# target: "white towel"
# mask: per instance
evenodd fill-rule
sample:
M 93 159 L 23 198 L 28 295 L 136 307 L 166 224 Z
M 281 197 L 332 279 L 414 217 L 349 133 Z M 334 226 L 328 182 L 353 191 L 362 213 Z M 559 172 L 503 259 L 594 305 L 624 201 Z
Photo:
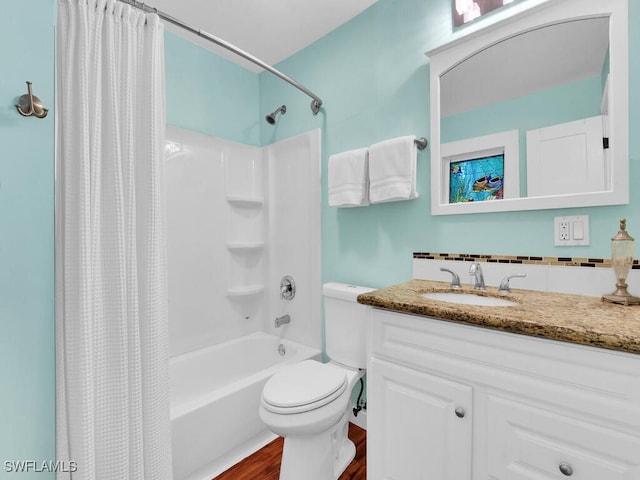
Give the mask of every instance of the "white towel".
M 352 207 L 369 205 L 368 192 L 369 188 L 368 179 L 368 148 L 362 148 L 344 152 L 330 156 L 328 164 L 328 188 L 329 206 L 334 207 Z
M 369 198 L 372 203 L 390 202 L 417 198 L 416 185 L 416 172 L 417 148 L 414 141 L 416 135 L 411 135 L 380 142 L 369 146 L 369 173 L 370 185 Z

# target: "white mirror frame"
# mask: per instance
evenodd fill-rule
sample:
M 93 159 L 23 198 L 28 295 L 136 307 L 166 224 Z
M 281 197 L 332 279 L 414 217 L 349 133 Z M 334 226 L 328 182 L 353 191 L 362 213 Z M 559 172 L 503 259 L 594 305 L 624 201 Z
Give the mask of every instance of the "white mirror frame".
M 454 39 L 426 53 L 430 60 L 431 182 L 431 214 L 437 215 L 513 211 L 625 204 L 629 203 L 629 135 L 628 120 L 629 114 L 628 95 L 628 0 L 531 0 L 531 2 L 522 4 L 523 8 L 513 9 L 514 14 L 482 29 L 474 31 L 463 37 L 456 35 Z M 440 77 L 465 59 L 490 46 L 513 36 L 539 27 L 576 19 L 609 16 L 609 48 L 610 52 L 609 95 L 610 140 L 609 153 L 611 161 L 611 190 L 584 193 L 534 197 L 513 198 L 473 203 L 448 203 L 448 191 L 445 186 L 448 171 L 444 171 L 440 140 Z

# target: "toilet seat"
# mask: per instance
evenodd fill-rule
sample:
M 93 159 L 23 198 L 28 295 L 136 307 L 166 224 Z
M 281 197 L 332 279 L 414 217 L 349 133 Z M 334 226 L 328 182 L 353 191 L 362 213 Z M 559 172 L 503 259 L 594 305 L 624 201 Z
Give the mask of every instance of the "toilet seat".
M 280 414 L 291 414 L 307 412 L 321 407 L 331 402 L 344 393 L 348 384 L 346 372 L 337 366 L 330 364 L 325 364 L 312 360 L 306 360 L 282 369 L 271 377 L 264 386 L 262 398 L 264 408 L 269 411 Z

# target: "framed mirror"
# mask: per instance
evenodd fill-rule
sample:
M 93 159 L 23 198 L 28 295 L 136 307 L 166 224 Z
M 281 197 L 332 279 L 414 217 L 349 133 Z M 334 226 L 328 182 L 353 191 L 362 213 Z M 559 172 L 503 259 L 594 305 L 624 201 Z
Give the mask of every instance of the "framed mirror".
M 447 43 L 426 53 L 430 61 L 431 128 L 431 195 L 433 215 L 526 210 L 623 204 L 628 203 L 628 31 L 627 0 L 535 0 L 510 17 Z

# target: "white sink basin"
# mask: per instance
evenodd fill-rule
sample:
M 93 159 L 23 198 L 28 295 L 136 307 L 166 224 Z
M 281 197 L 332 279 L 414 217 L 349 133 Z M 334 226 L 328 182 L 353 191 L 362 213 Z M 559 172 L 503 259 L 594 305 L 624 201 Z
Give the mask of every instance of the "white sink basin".
M 483 296 L 470 293 L 438 292 L 433 292 L 420 295 L 426 299 L 441 301 L 463 305 L 484 306 L 501 307 L 518 305 L 518 303 L 508 300 L 500 298 Z

